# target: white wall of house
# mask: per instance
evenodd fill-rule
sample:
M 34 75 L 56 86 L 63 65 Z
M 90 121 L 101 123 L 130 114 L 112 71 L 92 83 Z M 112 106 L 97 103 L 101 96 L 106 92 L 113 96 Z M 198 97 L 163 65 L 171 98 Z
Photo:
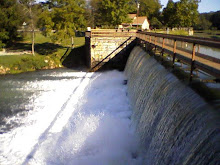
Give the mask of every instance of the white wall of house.
M 149 29 L 149 22 L 147 20 L 146 18 L 142 25 L 142 29 L 144 30 Z

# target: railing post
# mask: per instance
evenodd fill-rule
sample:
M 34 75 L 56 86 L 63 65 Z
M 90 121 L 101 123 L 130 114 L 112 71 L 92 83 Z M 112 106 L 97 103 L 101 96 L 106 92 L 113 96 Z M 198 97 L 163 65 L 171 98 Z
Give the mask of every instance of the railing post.
M 197 52 L 200 53 L 200 45 L 198 45 L 198 47 Z
M 150 34 L 149 43 L 151 43 L 151 36 Z
M 190 78 L 190 83 L 192 81 L 193 75 L 194 65 L 195 59 L 196 45 L 197 44 L 193 43 L 192 55 L 191 64 Z
M 175 60 L 176 54 L 176 38 L 174 41 L 173 54 L 173 69 L 174 67 Z
M 155 50 L 155 56 L 156 54 L 156 38 L 157 40 L 156 36 L 154 36 L 154 40 Z
M 162 49 L 161 54 L 163 58 L 165 44 L 165 38 L 163 36 Z

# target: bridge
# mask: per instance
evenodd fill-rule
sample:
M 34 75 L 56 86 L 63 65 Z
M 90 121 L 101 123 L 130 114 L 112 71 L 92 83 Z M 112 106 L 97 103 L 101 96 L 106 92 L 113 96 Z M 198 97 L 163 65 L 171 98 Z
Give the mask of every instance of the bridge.
M 131 30 L 100 29 L 93 29 L 89 32 L 86 32 L 87 63 L 90 68 L 94 71 L 97 70 L 112 59 L 118 54 L 123 52 L 123 50 L 138 44 L 148 51 L 153 51 L 155 55 L 160 56 L 163 60 L 165 55 L 169 55 L 172 62 L 173 67 L 175 67 L 175 63 L 178 62 L 188 65 L 190 69 L 190 80 L 192 80 L 194 74 L 192 73 L 196 70 L 211 75 L 213 79 L 218 80 L 220 79 L 220 58 L 211 56 L 200 51 L 200 47 L 213 48 L 217 48 L 220 52 L 220 40 L 187 36 L 174 35 L 146 32 Z

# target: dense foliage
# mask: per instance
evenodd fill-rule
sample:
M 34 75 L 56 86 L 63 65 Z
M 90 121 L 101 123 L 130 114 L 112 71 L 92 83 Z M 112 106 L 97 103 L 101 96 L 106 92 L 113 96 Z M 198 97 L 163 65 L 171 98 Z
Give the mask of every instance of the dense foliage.
M 99 26 L 103 25 L 106 26 L 112 26 L 112 27 L 116 26 L 120 24 L 124 21 L 127 21 L 128 19 L 128 15 L 127 17 L 129 10 L 129 3 L 128 5 L 129 0 L 99 0 L 98 2 L 97 0 L 96 18 L 97 22 L 95 23 Z
M 198 5 L 199 1 L 197 0 L 181 0 L 177 2 L 174 3 L 172 0 L 169 0 L 169 1 L 166 8 L 163 11 L 164 20 L 164 24 L 168 26 L 169 27 L 191 27 L 196 25 L 198 21 L 198 15 L 199 17 L 198 9 Z
M 197 25 L 195 27 L 196 29 L 203 30 L 213 29 L 213 30 L 217 29 L 220 30 L 220 11 L 218 11 L 216 12 L 204 13 L 200 14 L 199 21 Z
M 17 29 L 21 29 L 23 22 L 26 22 L 28 30 L 33 32 L 32 39 L 34 49 L 34 31 L 39 28 L 45 36 L 50 36 L 54 42 L 60 42 L 65 39 L 74 37 L 76 31 L 85 30 L 87 26 L 91 26 L 92 28 L 99 27 L 113 28 L 124 22 L 129 22 L 128 13 L 136 13 L 140 16 L 147 16 L 148 19 L 152 28 L 173 27 L 193 27 L 200 30 L 211 29 L 220 29 L 220 11 L 217 12 L 205 13 L 199 15 L 198 10 L 199 0 L 181 0 L 177 2 L 173 2 L 173 0 L 169 0 L 167 5 L 162 12 L 160 11 L 161 7 L 160 0 L 92 0 L 88 1 L 84 0 L 47 0 L 44 2 L 36 3 L 36 0 L 0 0 L 0 49 L 4 46 L 6 46 L 16 40 L 18 35 Z M 139 8 L 137 7 L 139 3 Z
M 0 49 L 10 43 L 17 38 L 17 30 L 22 21 L 18 11 L 19 11 L 19 7 L 15 0 L 1 0 L 0 3 Z
M 75 35 L 75 31 L 78 30 L 85 30 L 86 25 L 85 14 L 85 1 L 83 0 L 49 0 L 47 4 L 46 3 L 47 7 L 42 9 L 42 14 L 40 15 L 39 22 L 39 27 L 44 27 L 45 29 L 44 34 L 46 35 L 50 35 L 53 40 L 56 41 L 61 41 L 67 38 L 68 37 L 74 37 Z M 50 32 L 53 31 L 53 33 Z

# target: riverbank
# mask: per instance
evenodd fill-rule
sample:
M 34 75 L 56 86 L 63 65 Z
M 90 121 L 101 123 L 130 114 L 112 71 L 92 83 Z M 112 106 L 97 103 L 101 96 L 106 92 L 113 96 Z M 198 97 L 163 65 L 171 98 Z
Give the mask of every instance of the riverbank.
M 31 54 L 22 54 L 13 55 L 9 53 L 6 55 L 0 56 L 0 75 L 9 74 L 13 74 L 44 69 L 51 69 L 63 67 L 62 63 L 68 55 L 71 51 L 69 43 L 71 43 L 69 38 L 61 43 L 54 43 L 48 38 L 44 36 L 40 33 L 36 33 L 35 48 L 35 57 Z M 16 42 L 15 44 L 8 48 L 7 49 L 8 52 L 14 52 L 12 51 L 20 52 L 18 51 L 23 52 L 25 51 L 30 52 L 31 50 L 31 40 L 29 36 L 30 35 L 26 35 L 23 41 Z M 85 41 L 84 37 L 76 37 L 74 38 L 75 48 L 81 47 L 84 45 Z

